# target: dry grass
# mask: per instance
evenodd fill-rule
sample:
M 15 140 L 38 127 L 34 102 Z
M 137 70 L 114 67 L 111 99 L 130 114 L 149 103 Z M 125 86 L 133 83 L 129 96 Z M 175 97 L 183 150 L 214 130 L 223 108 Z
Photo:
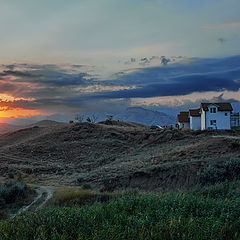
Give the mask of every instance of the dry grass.
M 112 125 L 87 123 L 67 124 L 45 128 L 31 128 L 0 136 L 0 162 L 1 166 L 0 175 L 6 176 L 10 171 L 15 175 L 20 173 L 26 179 L 38 181 L 42 183 L 58 186 L 91 184 L 94 189 L 105 188 L 105 183 L 109 184 L 106 189 L 117 190 L 128 188 L 139 188 L 145 190 L 163 189 L 167 187 L 172 188 L 195 185 L 196 174 L 199 170 L 207 165 L 215 163 L 220 165 L 232 157 L 240 157 L 239 139 L 240 131 L 205 131 L 201 132 L 172 130 L 153 131 L 146 127 L 133 123 L 113 122 Z
M 63 187 L 61 188 L 57 188 L 54 193 L 53 197 L 49 203 L 50 205 L 59 206 L 64 206 L 81 205 L 85 205 L 92 204 L 96 202 L 105 202 L 117 197 L 121 195 L 120 194 L 112 193 L 102 193 L 85 189 L 76 188 L 70 187 Z

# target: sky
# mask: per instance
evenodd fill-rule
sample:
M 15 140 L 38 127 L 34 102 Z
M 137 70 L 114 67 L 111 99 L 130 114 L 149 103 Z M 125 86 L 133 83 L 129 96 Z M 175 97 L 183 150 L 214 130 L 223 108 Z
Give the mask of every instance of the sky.
M 83 111 L 110 111 L 130 106 L 159 107 L 175 107 L 184 106 L 188 103 L 197 105 L 199 101 L 217 99 L 239 101 L 239 81 L 240 29 L 239 0 L 94 0 L 20 0 L 0 0 L 0 29 L 2 33 L 0 40 L 0 122 L 8 119 L 41 115 L 62 114 L 68 114 Z M 163 64 L 163 59 L 167 59 L 168 64 Z

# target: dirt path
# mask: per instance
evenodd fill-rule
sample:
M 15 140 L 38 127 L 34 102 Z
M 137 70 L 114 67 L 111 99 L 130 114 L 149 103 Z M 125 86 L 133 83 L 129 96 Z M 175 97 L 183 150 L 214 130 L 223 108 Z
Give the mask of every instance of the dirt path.
M 37 210 L 42 208 L 52 197 L 53 193 L 52 189 L 48 188 L 50 187 L 42 186 L 36 186 L 37 188 L 36 193 L 37 191 L 37 195 L 34 199 L 29 205 L 25 206 L 20 209 L 9 217 L 13 218 L 24 212 L 30 211 L 33 212 Z

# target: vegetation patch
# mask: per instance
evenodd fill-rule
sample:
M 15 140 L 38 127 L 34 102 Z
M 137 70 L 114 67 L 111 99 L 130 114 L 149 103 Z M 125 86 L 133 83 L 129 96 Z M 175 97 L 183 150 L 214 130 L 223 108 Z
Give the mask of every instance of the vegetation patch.
M 133 240 L 131 239 L 157 240 L 161 239 L 168 240 L 185 240 L 189 239 L 200 240 L 217 240 L 221 239 L 230 240 L 236 240 L 240 238 L 240 194 L 237 193 L 240 186 L 240 182 L 234 183 L 224 183 L 213 186 L 200 188 L 188 193 L 169 193 L 158 195 L 150 195 L 128 194 L 108 202 L 78 207 L 55 207 L 43 209 L 35 213 L 25 213 L 13 219 L 0 223 L 0 239 L 7 240 L 28 240 L 32 239 L 39 240 L 55 239 L 66 240 L 80 239 L 97 240 Z
M 29 195 L 31 192 L 33 195 L 33 191 L 29 189 L 25 183 L 15 180 L 9 180 L 2 184 L 0 184 L 0 220 L 6 217 L 7 215 L 7 211 L 11 208 L 18 208 L 18 206 L 22 205 L 23 202 Z
M 89 205 L 93 204 L 97 202 L 106 202 L 111 200 L 117 198 L 119 194 L 113 193 L 107 193 L 101 192 L 101 193 L 89 190 L 89 189 L 68 188 L 66 187 L 67 188 L 63 188 L 57 189 L 54 193 L 53 198 L 50 200 L 49 205 L 54 206 L 74 206 Z
M 200 184 L 204 184 L 202 185 L 208 184 L 212 184 L 222 182 L 227 180 L 230 181 L 238 179 L 240 179 L 240 158 L 231 158 L 230 160 L 226 161 L 224 165 L 221 167 L 215 167 L 210 165 L 201 172 L 198 173 L 198 177 Z

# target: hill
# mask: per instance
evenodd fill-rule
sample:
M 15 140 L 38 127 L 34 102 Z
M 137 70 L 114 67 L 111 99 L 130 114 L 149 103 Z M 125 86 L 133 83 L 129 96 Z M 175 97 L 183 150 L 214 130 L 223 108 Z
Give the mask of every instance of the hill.
M 11 124 L 5 123 L 0 123 L 0 134 L 3 133 L 9 132 L 11 131 L 15 131 L 21 129 L 21 126 Z
M 27 127 L 32 127 L 36 126 L 41 127 L 47 127 L 54 126 L 60 124 L 64 124 L 56 121 L 50 120 L 41 120 L 43 121 L 39 121 L 33 124 L 26 126 Z
M 37 127 L 48 127 L 57 125 L 62 123 L 56 121 L 48 120 L 43 120 L 29 125 L 19 126 L 21 125 L 16 125 L 5 123 L 0 123 L 0 134 L 7 133 L 7 132 L 11 132 L 26 128 Z
M 77 185 L 90 184 L 95 188 L 109 188 L 113 189 L 138 188 L 149 190 L 154 189 L 167 189 L 192 186 L 196 183 L 197 173 L 204 167 L 211 165 L 221 165 L 232 157 L 240 157 L 240 131 L 197 132 L 173 130 L 166 130 L 154 131 L 143 125 L 131 123 L 112 122 L 112 124 L 93 124 L 89 123 L 63 124 L 42 128 L 31 127 L 0 136 L 0 162 L 1 166 L 0 175 L 5 177 L 9 173 L 18 174 L 31 179 L 53 185 Z

